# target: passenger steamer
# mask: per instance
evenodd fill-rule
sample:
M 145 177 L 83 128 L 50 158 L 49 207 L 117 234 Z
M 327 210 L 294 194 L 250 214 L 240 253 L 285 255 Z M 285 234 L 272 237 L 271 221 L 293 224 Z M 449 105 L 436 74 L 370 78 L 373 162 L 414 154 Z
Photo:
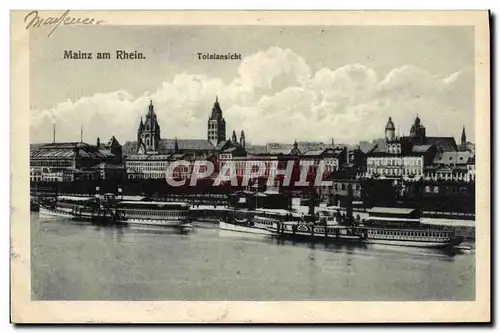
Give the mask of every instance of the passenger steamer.
M 279 237 L 296 239 L 319 240 L 326 240 L 334 242 L 353 242 L 358 243 L 364 241 L 365 234 L 345 219 L 344 215 L 328 210 L 320 210 L 315 214 L 303 216 L 298 220 L 292 221 L 288 220 L 273 223 L 269 228 Z
M 193 229 L 190 214 L 190 206 L 185 203 L 177 203 L 154 201 L 121 201 L 117 203 L 116 208 L 117 221 L 120 223 L 125 223 L 129 225 L 146 225 L 166 227 L 177 228 L 186 231 Z
M 441 227 L 426 225 L 425 226 L 420 223 L 420 214 L 418 209 L 408 208 L 386 207 L 375 207 L 369 210 L 369 218 L 358 227 L 365 235 L 365 242 L 370 243 L 391 245 L 415 247 L 437 248 L 441 248 L 457 246 L 463 241 L 463 237 L 455 235 L 455 229 L 448 227 Z
M 40 203 L 39 212 L 41 215 L 48 216 L 64 217 L 72 220 L 98 222 L 102 222 L 113 221 L 114 213 L 111 208 L 104 204 L 100 203 L 96 198 L 92 197 L 64 196 L 58 196 L 55 201 Z
M 192 228 L 189 205 L 184 203 L 176 203 L 152 201 L 126 201 L 118 200 L 111 194 L 106 194 L 102 200 L 98 197 L 83 197 L 59 196 L 56 201 L 49 203 L 40 205 L 40 214 L 48 216 L 58 216 L 67 218 L 72 220 L 89 221 L 94 223 L 107 224 L 146 225 L 159 226 L 179 229 L 185 231 L 191 230 Z

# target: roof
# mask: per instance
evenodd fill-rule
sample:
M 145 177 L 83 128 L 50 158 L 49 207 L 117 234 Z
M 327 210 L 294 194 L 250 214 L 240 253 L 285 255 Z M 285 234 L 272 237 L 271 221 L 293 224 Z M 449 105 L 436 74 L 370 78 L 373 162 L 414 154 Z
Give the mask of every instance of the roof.
M 433 145 L 416 145 L 412 147 L 412 152 L 421 153 L 427 152 L 432 146 Z
M 407 215 L 415 211 L 415 209 L 413 208 L 406 208 L 388 207 L 374 207 L 368 210 L 369 213 L 396 214 L 402 214 Z
M 115 137 L 114 134 L 110 139 L 106 145 L 107 146 L 109 147 L 114 146 L 121 146 L 118 141 Z
M 214 146 L 206 139 L 177 139 L 178 150 L 213 150 Z M 175 148 L 175 143 L 176 139 L 161 139 L 159 144 L 159 148 L 160 152 L 173 151 Z
M 306 152 L 302 155 L 307 156 L 317 156 L 321 155 L 324 151 L 325 150 L 311 150 Z
M 457 150 L 457 145 L 454 137 L 426 137 L 425 139 L 425 143 L 429 145 L 434 145 L 439 149 L 441 149 L 446 152 L 455 151 Z
M 248 145 L 244 148 L 248 151 L 247 152 L 254 154 L 262 154 L 266 153 L 267 150 L 265 145 L 250 145 L 246 144 Z
M 115 157 L 115 155 L 108 150 L 104 149 L 100 149 L 99 152 L 105 156 L 108 157 Z
M 323 151 L 326 148 L 331 148 L 331 144 L 325 144 L 322 142 L 297 142 L 297 147 L 300 152 L 318 151 L 319 150 Z M 265 146 L 267 153 L 276 154 L 282 153 L 283 154 L 288 154 L 292 151 L 293 147 L 293 143 L 285 143 L 287 144 L 279 143 L 269 143 Z
M 238 149 L 238 147 L 230 147 L 228 148 L 223 150 L 223 152 L 228 153 L 230 153 Z
M 128 161 L 131 160 L 142 160 L 140 161 L 147 160 L 153 161 L 156 160 L 170 160 L 170 159 L 172 155 L 170 154 L 135 154 L 137 155 L 132 155 L 124 157 L 126 158 L 124 159 Z
M 214 149 L 217 150 L 222 150 L 224 147 L 230 140 L 224 140 L 226 141 L 222 141 L 217 144 Z
M 40 146 L 30 151 L 30 159 L 71 159 L 76 156 L 84 158 L 93 159 L 103 159 L 111 156 L 110 155 L 106 155 L 95 146 L 80 142 L 60 142 L 56 143 L 52 143 Z

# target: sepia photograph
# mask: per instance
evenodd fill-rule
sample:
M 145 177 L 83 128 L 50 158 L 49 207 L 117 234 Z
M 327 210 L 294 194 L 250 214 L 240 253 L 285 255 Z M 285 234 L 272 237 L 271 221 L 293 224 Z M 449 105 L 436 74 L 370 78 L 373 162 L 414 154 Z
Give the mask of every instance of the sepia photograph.
M 355 309 L 382 303 L 397 308 L 410 303 L 425 309 L 425 304 L 443 302 L 460 307 L 455 316 L 481 301 L 482 309 L 468 315 L 483 313 L 482 321 L 489 319 L 489 55 L 488 16 L 486 12 L 441 13 L 444 22 L 425 23 L 424 13 L 387 14 L 388 22 L 380 25 L 384 13 L 359 13 L 336 13 L 337 20 L 328 20 L 328 13 L 303 13 L 307 23 L 299 23 L 300 11 L 284 20 L 280 13 L 235 12 L 192 13 L 183 19 L 179 12 L 137 13 L 136 21 L 124 22 L 135 13 L 108 12 L 68 11 L 15 11 L 20 37 L 24 39 L 25 80 L 23 95 L 19 94 L 17 135 L 23 137 L 18 177 L 24 177 L 17 195 L 27 213 L 11 221 L 13 237 L 18 227 L 27 251 L 22 258 L 29 302 L 105 301 L 117 305 L 132 302 L 182 302 L 187 305 L 243 301 L 248 312 L 259 302 L 294 304 L 303 322 L 314 321 L 306 308 L 309 301 L 320 307 L 349 301 Z M 226 318 L 229 307 L 212 321 L 283 322 L 283 313 L 275 318 L 238 316 Z M 423 320 L 425 313 L 413 318 L 410 310 L 401 320 Z M 162 320 L 192 322 L 200 319 L 179 317 Z M 69 321 L 94 321 L 82 314 Z M 126 322 L 156 321 L 131 316 Z M 427 320 L 449 320 L 451 314 Z M 378 321 L 368 316 L 358 322 Z M 10 252 L 17 250 L 14 236 Z M 110 315 L 109 322 L 121 321 Z

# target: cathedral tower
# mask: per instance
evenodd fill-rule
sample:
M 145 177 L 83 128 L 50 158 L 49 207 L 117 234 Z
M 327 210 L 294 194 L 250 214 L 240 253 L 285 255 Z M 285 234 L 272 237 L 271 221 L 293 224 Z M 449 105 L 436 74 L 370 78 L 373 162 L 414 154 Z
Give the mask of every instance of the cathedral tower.
M 207 130 L 208 141 L 212 143 L 215 146 L 221 142 L 224 142 L 226 139 L 226 123 L 223 117 L 221 109 L 218 100 L 217 96 L 211 114 L 208 120 L 208 132 Z
M 138 130 L 138 139 L 137 152 L 142 154 L 151 153 L 158 153 L 159 148 L 160 136 L 160 127 L 157 120 L 157 116 L 155 112 L 153 104 L 151 100 L 149 107 L 144 123 L 141 118 Z

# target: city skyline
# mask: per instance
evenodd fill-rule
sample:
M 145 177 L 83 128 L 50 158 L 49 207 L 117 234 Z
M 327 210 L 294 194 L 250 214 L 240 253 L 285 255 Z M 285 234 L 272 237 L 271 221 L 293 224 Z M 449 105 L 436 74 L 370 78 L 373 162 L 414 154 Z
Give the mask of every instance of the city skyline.
M 31 116 L 30 131 L 31 142 L 52 142 L 52 121 L 57 121 L 57 141 L 80 141 L 80 127 L 84 128 L 84 142 L 94 142 L 96 137 L 106 138 L 114 135 L 122 143 L 134 141 L 137 124 L 146 111 L 151 98 L 155 104 L 163 138 L 206 139 L 206 124 L 214 99 L 218 95 L 227 126 L 227 133 L 245 131 L 247 142 L 252 144 L 287 143 L 298 141 L 334 142 L 353 144 L 383 137 L 383 127 L 390 115 L 403 135 L 408 135 L 410 127 L 418 114 L 430 135 L 451 136 L 458 142 L 464 124 L 470 141 L 474 141 L 474 110 L 473 29 L 456 27 L 409 27 L 394 29 L 379 27 L 268 27 L 251 31 L 252 48 L 237 40 L 244 27 L 230 27 L 233 32 L 222 27 L 198 28 L 194 27 L 132 28 L 126 38 L 113 43 L 116 31 L 113 27 L 94 27 L 89 30 L 65 27 L 48 42 L 38 43 L 35 31 L 30 46 L 41 50 L 32 56 Z M 74 62 L 60 59 L 73 35 L 88 34 L 98 28 L 99 33 L 89 46 L 91 51 L 140 47 L 147 60 L 130 63 L 116 61 L 88 63 L 84 73 Z M 243 54 L 242 60 L 220 61 L 198 59 L 196 50 L 206 52 L 234 51 Z M 311 38 L 301 38 L 299 43 L 291 38 L 298 31 Z M 64 89 L 50 89 L 61 81 L 68 81 Z M 209 44 L 203 41 L 207 34 L 213 34 Z M 329 46 L 339 42 L 343 50 Z M 179 39 L 190 35 L 193 40 Z M 62 66 L 65 70 L 54 70 Z

